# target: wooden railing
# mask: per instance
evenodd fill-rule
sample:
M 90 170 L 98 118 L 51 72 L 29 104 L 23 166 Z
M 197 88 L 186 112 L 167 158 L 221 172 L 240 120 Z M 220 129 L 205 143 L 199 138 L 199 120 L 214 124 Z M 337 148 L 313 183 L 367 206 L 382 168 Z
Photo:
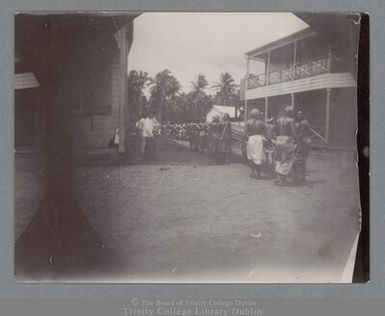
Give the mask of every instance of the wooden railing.
M 306 63 L 300 64 L 294 64 L 288 68 L 277 71 L 267 73 L 263 73 L 258 75 L 250 74 L 248 76 L 247 85 L 247 89 L 253 89 L 270 85 L 299 79 L 316 75 L 324 73 L 330 72 L 331 66 L 331 59 L 329 55 L 328 57 L 322 58 L 315 60 L 310 61 Z
M 312 134 L 310 137 L 311 138 L 313 142 L 320 143 L 327 143 L 325 132 L 325 126 L 318 126 L 315 125 L 311 126 L 310 130 Z

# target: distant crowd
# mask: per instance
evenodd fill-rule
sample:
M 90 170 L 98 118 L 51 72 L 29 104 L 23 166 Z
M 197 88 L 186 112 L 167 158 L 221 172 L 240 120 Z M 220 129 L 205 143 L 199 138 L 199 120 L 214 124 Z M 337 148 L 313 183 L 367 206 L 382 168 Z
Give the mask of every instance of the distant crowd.
M 221 121 L 220 116 L 215 116 L 211 123 L 195 123 L 173 124 L 168 124 L 162 127 L 164 135 L 173 139 L 189 142 L 191 150 L 205 152 L 205 151 L 218 162 L 229 162 L 232 148 L 232 129 L 229 115 L 225 113 Z

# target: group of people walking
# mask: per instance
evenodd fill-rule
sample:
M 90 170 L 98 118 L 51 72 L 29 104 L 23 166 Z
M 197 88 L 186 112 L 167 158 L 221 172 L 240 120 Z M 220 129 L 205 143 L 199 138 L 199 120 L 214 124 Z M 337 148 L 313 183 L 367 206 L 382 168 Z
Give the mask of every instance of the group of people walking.
M 248 159 L 252 170 L 250 177 L 256 178 L 260 178 L 263 163 L 267 160 L 264 148 L 267 142 L 274 144 L 273 159 L 275 163 L 275 172 L 277 175 L 276 185 L 287 185 L 287 178 L 292 174 L 294 183 L 299 184 L 305 182 L 306 170 L 306 162 L 311 148 L 310 127 L 308 122 L 301 111 L 298 111 L 294 117 L 294 107 L 286 106 L 282 114 L 274 124 L 266 124 L 262 118 L 259 109 L 253 109 L 250 114 L 251 119 L 246 122 L 245 127 L 244 140 L 247 141 L 246 150 Z

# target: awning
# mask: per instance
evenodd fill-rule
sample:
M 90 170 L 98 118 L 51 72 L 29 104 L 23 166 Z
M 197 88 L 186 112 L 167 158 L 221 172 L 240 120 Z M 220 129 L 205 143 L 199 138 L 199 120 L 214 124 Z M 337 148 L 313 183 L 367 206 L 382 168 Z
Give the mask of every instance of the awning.
M 14 88 L 15 90 L 22 89 L 33 88 L 40 87 L 40 85 L 35 76 L 32 72 L 30 73 L 25 73 L 15 74 L 14 77 Z

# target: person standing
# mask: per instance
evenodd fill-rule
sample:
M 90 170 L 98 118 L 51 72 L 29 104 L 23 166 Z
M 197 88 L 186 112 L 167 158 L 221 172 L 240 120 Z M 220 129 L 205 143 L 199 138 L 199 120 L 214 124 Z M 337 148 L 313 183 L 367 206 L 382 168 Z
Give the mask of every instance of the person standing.
M 148 162 L 156 159 L 156 144 L 154 139 L 156 132 L 159 127 L 159 124 L 156 119 L 152 111 L 148 109 L 145 113 L 144 117 L 137 124 L 138 128 L 142 131 L 143 143 L 143 150 L 144 160 Z
M 226 163 L 230 162 L 230 158 L 232 151 L 232 128 L 230 120 L 230 116 L 227 112 L 223 115 L 222 132 L 220 138 L 221 143 L 220 150 L 221 148 L 224 152 L 220 154 L 225 156 L 223 158 Z
M 202 123 L 200 126 L 199 135 L 199 150 L 202 152 L 206 151 L 204 150 L 206 149 L 208 150 L 209 139 L 208 132 L 208 127 L 206 123 Z
M 278 176 L 277 185 L 285 185 L 287 177 L 292 171 L 294 160 L 295 141 L 294 143 L 295 129 L 293 115 L 293 110 L 294 110 L 292 106 L 285 106 L 283 113 L 277 120 L 274 126 L 273 130 L 277 135 L 274 154 L 275 164 L 276 162 L 275 170 Z
M 247 155 L 247 159 L 249 160 L 250 166 L 252 170 L 250 177 L 255 178 L 260 178 L 262 164 L 266 159 L 264 151 L 264 141 L 266 134 L 266 126 L 261 117 L 261 112 L 257 109 L 253 109 L 250 113 L 251 119 L 246 122 L 245 127 L 244 137 L 244 141 L 247 139 L 246 151 Z
M 139 119 L 139 120 L 136 124 L 136 133 L 137 143 L 137 147 L 142 155 L 144 155 L 144 144 L 143 131 L 143 127 L 144 115 L 143 117 Z
M 218 150 L 219 150 L 220 140 L 220 128 L 220 117 L 218 116 L 214 116 L 213 118 L 212 116 L 212 121 L 209 125 L 209 155 L 216 159 Z
M 120 138 L 119 134 L 119 130 L 118 127 L 115 131 L 114 135 L 111 141 L 112 141 L 112 147 L 114 147 L 117 154 L 118 152 L 119 154 L 119 142 Z
M 296 143 L 294 166 L 293 164 L 294 175 L 297 183 L 301 184 L 305 182 L 306 174 L 306 164 L 311 148 L 311 141 L 310 134 L 311 136 L 310 124 L 304 116 L 301 110 L 296 113 L 295 121 Z

